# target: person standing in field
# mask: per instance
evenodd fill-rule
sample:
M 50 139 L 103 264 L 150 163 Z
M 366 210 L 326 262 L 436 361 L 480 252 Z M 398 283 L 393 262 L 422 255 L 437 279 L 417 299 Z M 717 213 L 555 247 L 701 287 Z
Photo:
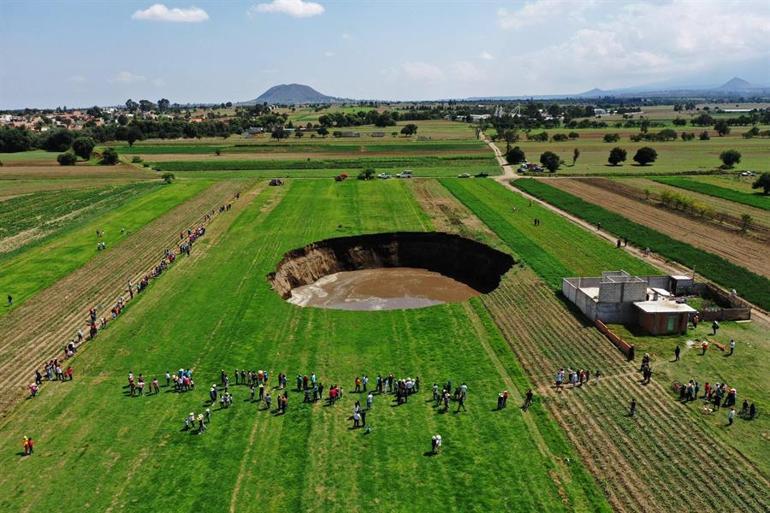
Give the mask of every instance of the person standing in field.
M 674 351 L 675 359 L 674 361 L 679 361 L 680 359 L 680 355 L 681 349 L 679 345 L 677 344 Z
M 635 399 L 635 398 L 631 400 L 629 411 L 629 416 L 633 418 L 636 416 L 637 403 Z
M 522 405 L 522 409 L 523 411 L 527 411 L 532 402 L 533 398 L 533 393 L 531 388 L 526 392 L 524 404 Z
M 733 406 L 728 413 L 728 426 L 732 425 L 734 421 L 735 413 L 735 409 Z
M 7 299 L 8 307 L 12 306 L 13 304 L 13 299 L 12 295 L 8 294 Z
M 437 434 L 432 437 L 431 450 L 433 455 L 434 454 L 438 454 L 440 450 L 442 443 L 442 439 L 441 435 Z
M 732 337 L 730 340 L 730 350 L 729 355 L 733 355 L 734 354 L 735 346 L 736 344 L 734 339 Z

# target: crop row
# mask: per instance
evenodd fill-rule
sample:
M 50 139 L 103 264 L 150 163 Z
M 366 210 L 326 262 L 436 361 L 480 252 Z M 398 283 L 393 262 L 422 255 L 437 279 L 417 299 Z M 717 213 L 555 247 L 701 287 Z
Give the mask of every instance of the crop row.
M 614 234 L 621 234 L 636 246 L 650 249 L 668 258 L 691 268 L 696 268 L 701 275 L 725 287 L 738 290 L 743 297 L 764 309 L 770 309 L 770 281 L 765 277 L 758 275 L 723 258 L 700 250 L 686 243 L 678 241 L 646 226 L 632 222 L 624 217 L 539 181 L 531 179 L 523 179 L 512 182 L 516 187 L 563 210 L 594 224 L 601 224 L 603 228 Z
M 484 150 L 486 146 L 477 141 L 449 142 L 426 142 L 362 144 L 338 143 L 330 141 L 328 143 L 306 144 L 302 143 L 258 144 L 151 144 L 118 145 L 113 147 L 120 153 L 131 154 L 212 154 L 218 150 L 225 153 L 269 153 L 302 152 L 306 153 L 315 152 L 348 152 L 352 153 L 365 152 L 395 152 Z
M 723 199 L 765 210 L 770 210 L 770 197 L 757 194 L 751 194 L 723 187 L 708 183 L 691 180 L 684 178 L 668 177 L 662 178 L 655 178 L 654 181 L 667 185 Z
M 457 198 L 488 226 L 553 289 L 561 289 L 562 278 L 579 274 L 597 274 L 609 268 L 625 269 L 632 273 L 651 274 L 655 269 L 623 252 L 617 252 L 615 248 L 555 214 L 514 194 L 492 181 L 445 179 L 440 182 Z M 539 224 L 535 227 L 533 219 L 539 219 Z
M 72 223 L 104 207 L 113 208 L 134 196 L 158 186 L 152 183 L 138 183 L 127 185 L 103 188 L 81 189 L 38 192 L 9 199 L 0 203 L 0 239 L 13 236 L 26 230 L 43 227 L 48 232 Z
M 154 162 L 153 166 L 164 171 L 217 171 L 240 170 L 275 170 L 298 169 L 361 169 L 370 167 L 377 168 L 442 167 L 462 167 L 483 165 L 488 166 L 495 165 L 494 159 L 487 157 L 481 158 L 473 156 L 454 156 L 448 157 L 425 156 L 421 157 L 331 159 L 319 160 L 224 160 L 182 161 Z

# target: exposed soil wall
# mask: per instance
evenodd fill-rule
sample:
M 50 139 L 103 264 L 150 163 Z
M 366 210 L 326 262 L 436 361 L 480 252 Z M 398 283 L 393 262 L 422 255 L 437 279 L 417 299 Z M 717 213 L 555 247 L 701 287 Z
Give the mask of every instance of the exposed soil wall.
M 286 253 L 278 265 L 276 272 L 268 274 L 268 278 L 275 290 L 285 299 L 290 297 L 292 288 L 313 283 L 324 276 L 338 272 L 387 267 L 408 267 L 424 269 L 440 273 L 463 283 L 482 293 L 489 293 L 498 286 L 501 277 L 516 263 L 511 256 L 475 241 L 451 234 L 435 232 L 396 232 L 336 238 L 320 241 Z

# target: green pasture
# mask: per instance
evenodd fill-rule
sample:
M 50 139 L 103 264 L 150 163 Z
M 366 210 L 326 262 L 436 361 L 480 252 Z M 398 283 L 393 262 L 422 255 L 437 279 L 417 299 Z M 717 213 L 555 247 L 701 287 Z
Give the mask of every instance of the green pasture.
M 131 201 L 84 223 L 79 223 L 53 237 L 6 255 L 0 258 L 0 293 L 4 298 L 6 294 L 14 295 L 14 309 L 35 293 L 49 286 L 78 268 L 97 255 L 96 245 L 98 240 L 104 241 L 107 247 L 106 251 L 113 251 L 120 241 L 156 218 L 202 191 L 211 182 L 201 181 L 189 181 L 151 188 Z M 104 238 L 96 239 L 96 229 L 104 232 Z M 7 313 L 10 308 L 1 308 L 0 315 Z
M 574 140 L 562 142 L 540 142 L 526 141 L 524 136 L 516 143 L 525 153 L 529 162 L 539 162 L 540 156 L 544 151 L 551 151 L 559 155 L 565 163 L 557 170 L 559 175 L 638 175 L 636 176 L 720 172 L 721 161 L 719 157 L 720 153 L 733 148 L 742 154 L 741 163 L 735 166 L 734 171 L 749 170 L 763 172 L 770 171 L 770 139 L 753 138 L 745 139 L 736 134 L 720 138 L 713 132 L 710 140 L 658 142 L 651 141 L 635 143 L 628 140 L 627 131 L 611 129 L 593 130 L 574 130 L 582 136 Z M 646 166 L 641 166 L 632 161 L 636 151 L 643 146 L 650 146 L 658 152 L 658 158 L 654 163 Z M 607 161 L 610 150 L 615 147 L 621 147 L 627 151 L 627 161 L 617 166 L 610 165 Z M 621 133 L 621 140 L 615 143 L 606 143 L 601 140 L 605 133 Z M 572 163 L 573 152 L 577 148 L 581 153 L 573 167 Z M 549 136 L 558 133 L 568 133 L 570 130 L 547 130 Z M 498 147 L 504 152 L 507 145 L 503 142 L 497 142 Z M 703 130 L 687 128 L 686 131 L 698 133 Z M 535 134 L 541 130 L 532 130 Z
M 654 180 L 667 185 L 727 200 L 749 206 L 764 210 L 770 210 L 770 196 L 760 194 L 759 192 L 750 194 L 725 187 L 690 179 L 673 177 L 669 178 L 658 178 Z
M 445 179 L 440 182 L 498 235 L 525 264 L 530 266 L 547 283 L 556 290 L 561 290 L 562 278 L 570 276 L 600 276 L 603 271 L 621 269 L 636 274 L 653 274 L 657 272 L 654 267 L 624 252 L 618 250 L 611 244 L 595 236 L 560 216 L 508 190 L 491 180 L 467 180 Z M 542 223 L 538 226 L 533 225 L 535 217 Z
M 404 180 L 383 183 L 307 181 L 264 190 L 238 217 L 215 246 L 202 238 L 197 260 L 183 260 L 133 303 L 122 317 L 78 356 L 74 382 L 45 385 L 40 396 L 19 408 L 0 428 L 2 498 L 0 506 L 4 511 L 63 509 L 102 511 L 361 511 L 609 511 L 604 498 L 538 403 L 525 415 L 514 404 L 500 412 L 494 411 L 496 394 L 512 381 L 520 394 L 529 386 L 500 333 L 479 301 L 414 310 L 375 312 L 350 312 L 298 308 L 283 301 L 271 290 L 265 278 L 286 251 L 331 236 L 390 230 L 431 230 L 431 220 L 421 211 Z M 207 433 L 197 436 L 180 430 L 185 414 L 204 409 L 209 384 L 218 381 L 219 370 L 269 369 L 273 385 L 278 372 L 288 373 L 290 386 L 298 373 L 316 372 L 324 384 L 340 383 L 347 392 L 338 405 L 302 404 L 300 393 L 289 391 L 289 411 L 280 417 L 249 401 L 246 387 L 232 386 L 236 404 L 222 411 L 215 407 Z M 367 419 L 372 431 L 350 430 L 353 401 L 364 397 L 351 392 L 355 375 L 393 372 L 397 376 L 420 376 L 422 391 L 397 408 L 389 395 L 377 395 Z M 129 369 L 150 378 L 181 367 L 195 369 L 196 391 L 176 395 L 164 387 L 159 395 L 129 398 L 124 387 Z M 429 402 L 431 382 L 468 383 L 467 413 L 441 413 Z M 37 438 L 35 456 L 21 459 L 14 451 L 25 433 Z M 431 434 L 441 433 L 445 444 L 439 456 L 429 456 Z

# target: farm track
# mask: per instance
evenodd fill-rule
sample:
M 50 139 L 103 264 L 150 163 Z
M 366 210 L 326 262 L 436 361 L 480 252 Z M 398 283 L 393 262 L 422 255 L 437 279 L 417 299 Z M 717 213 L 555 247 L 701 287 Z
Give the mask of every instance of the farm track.
M 86 322 L 88 309 L 96 304 L 100 317 L 106 313 L 117 297 L 126 294 L 125 288 L 129 279 L 135 283 L 161 260 L 165 249 L 177 247 L 179 232 L 203 222 L 204 215 L 230 200 L 243 186 L 243 182 L 219 182 L 152 222 L 108 251 L 94 257 L 87 264 L 31 298 L 0 321 L 0 334 L 4 335 L 0 347 L 0 388 L 3 392 L 0 401 L 0 414 L 5 415 L 13 404 L 21 398 L 25 386 L 32 381 L 34 370 L 44 362 L 61 355 L 63 347 Z
M 606 178 L 592 177 L 585 178 L 567 178 L 567 180 L 573 180 L 588 184 L 614 193 L 644 204 L 653 206 L 662 211 L 677 215 L 681 217 L 724 232 L 729 235 L 740 235 L 741 220 L 739 215 L 734 215 L 723 212 L 722 217 L 725 225 L 714 219 L 710 220 L 699 217 L 691 213 L 666 207 L 660 203 L 660 194 L 652 193 L 649 198 L 656 203 L 652 203 L 646 199 L 646 193 L 641 189 L 624 182 L 614 181 Z M 770 241 L 770 228 L 755 222 L 747 234 L 765 242 Z M 671 189 L 686 196 L 692 197 L 696 194 L 686 190 L 681 190 L 671 187 Z M 704 204 L 715 204 L 714 197 L 705 196 L 705 199 L 699 198 Z M 763 215 L 763 211 L 746 206 L 741 211 L 758 210 Z M 653 182 L 653 186 L 664 187 L 666 185 Z
M 770 277 L 770 254 L 766 243 L 726 232 L 683 217 L 625 197 L 584 182 L 568 179 L 548 180 L 551 185 L 591 203 L 598 205 L 623 216 L 629 220 L 649 227 L 673 238 L 690 244 L 701 249 L 720 256 L 763 276 Z
M 635 364 L 628 362 L 593 326 L 583 324 L 530 269 L 514 269 L 505 276 L 499 288 L 482 299 L 552 417 L 558 422 L 616 511 L 635 513 L 654 511 L 723 511 L 726 503 L 741 511 L 766 511 L 770 502 L 770 484 L 765 476 L 739 453 L 710 436 L 687 409 L 673 400 L 664 387 L 654 382 L 642 387 Z M 476 217 L 451 197 L 443 196 L 427 183 L 415 186 L 416 196 L 426 211 L 431 213 L 438 228 L 486 239 L 495 236 Z M 559 368 L 569 366 L 602 371 L 601 382 L 559 392 L 552 388 L 552 375 Z M 632 397 L 637 397 L 641 414 L 633 421 L 623 414 Z M 537 326 L 527 320 L 538 318 Z M 743 476 L 737 483 L 735 476 Z

